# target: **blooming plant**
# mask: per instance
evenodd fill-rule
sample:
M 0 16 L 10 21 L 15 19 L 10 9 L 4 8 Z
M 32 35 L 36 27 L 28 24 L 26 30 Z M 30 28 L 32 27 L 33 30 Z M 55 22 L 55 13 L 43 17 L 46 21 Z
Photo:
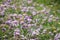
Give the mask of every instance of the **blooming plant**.
M 59 7 L 60 7 L 56 2 L 55 4 L 49 0 L 50 1 L 45 0 L 47 1 L 43 0 L 0 0 L 0 40 L 59 40 L 60 38 L 60 10 Z

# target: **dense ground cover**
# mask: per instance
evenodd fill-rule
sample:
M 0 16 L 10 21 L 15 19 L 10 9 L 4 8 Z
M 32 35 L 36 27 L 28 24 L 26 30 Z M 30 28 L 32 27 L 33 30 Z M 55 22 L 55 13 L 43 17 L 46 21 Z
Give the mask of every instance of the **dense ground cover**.
M 60 4 L 59 6 L 60 2 L 59 0 L 56 1 L 56 0 L 51 1 L 53 0 L 0 0 L 0 40 L 59 40 L 60 38 Z

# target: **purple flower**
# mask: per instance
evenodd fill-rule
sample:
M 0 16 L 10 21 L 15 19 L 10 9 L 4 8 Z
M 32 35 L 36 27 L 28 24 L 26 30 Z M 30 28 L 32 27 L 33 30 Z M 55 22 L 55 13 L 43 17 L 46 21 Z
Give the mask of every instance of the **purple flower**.
M 33 25 L 29 24 L 28 23 L 28 27 L 31 27 Z
M 22 7 L 21 11 L 24 12 L 28 12 L 29 10 L 28 11 L 27 7 Z
M 31 19 L 31 16 L 25 16 L 24 20 L 25 18 L 25 20 L 30 19 Z
M 32 36 L 37 35 L 39 35 L 39 31 L 37 30 L 36 30 L 32 32 Z
M 11 2 L 11 0 L 6 0 L 9 2 Z
M 14 31 L 14 36 L 19 35 L 20 35 L 20 31 L 19 28 L 16 28 Z
M 4 8 L 1 6 L 0 7 L 0 11 L 3 11 Z
M 34 11 L 33 10 L 32 15 L 36 15 L 37 13 L 38 12 Z
M 9 7 L 11 7 L 16 10 L 16 5 L 14 4 Z
M 24 26 L 26 25 L 22 26 L 23 29 L 27 29 L 28 27 L 29 26 Z
M 59 20 L 59 17 L 56 17 L 56 20 Z
M 28 26 L 25 22 L 22 26 L 23 30 L 24 29 L 28 28 Z
M 20 17 L 18 18 L 22 18 L 22 14 L 17 15 Z
M 5 23 L 9 25 L 11 24 L 12 20 L 7 20 Z
M 54 38 L 54 40 L 59 40 L 60 38 L 60 33 L 57 33 Z
M 49 17 L 48 22 L 51 22 L 52 20 L 52 18 L 50 18 Z
M 22 21 L 21 20 L 20 24 L 24 24 L 26 22 Z
M 28 2 L 27 0 L 28 4 L 32 3 L 32 0 L 28 0 Z
M 2 28 L 2 32 L 5 32 L 6 30 L 6 28 Z
M 27 19 L 28 23 L 32 22 L 32 19 L 28 19 L 30 18 Z
M 2 13 L 1 11 L 0 16 L 3 16 L 4 18 L 5 15 L 3 11 Z
M 20 23 L 16 20 L 15 20 L 10 23 L 14 26 L 18 26 L 19 24 Z

